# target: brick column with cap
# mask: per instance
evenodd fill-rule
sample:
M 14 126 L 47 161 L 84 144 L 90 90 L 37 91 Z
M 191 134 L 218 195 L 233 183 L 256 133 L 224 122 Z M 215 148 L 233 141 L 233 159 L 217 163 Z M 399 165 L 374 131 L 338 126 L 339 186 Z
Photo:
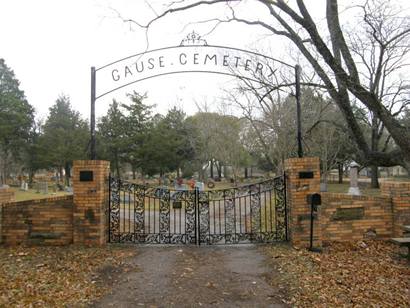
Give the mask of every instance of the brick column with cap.
M 296 246 L 308 247 L 310 238 L 310 219 L 311 207 L 307 200 L 307 195 L 315 193 L 320 193 L 320 162 L 318 157 L 306 157 L 304 158 L 292 158 L 285 160 L 285 168 L 287 180 L 287 196 L 290 215 L 289 222 L 291 243 Z M 316 214 L 314 224 L 314 246 L 319 248 L 322 244 L 321 239 L 321 228 L 317 218 L 320 216 Z
M 395 182 L 385 181 L 381 183 L 381 195 L 390 197 L 391 199 L 393 219 L 393 237 L 400 237 L 404 236 L 404 226 L 410 225 L 410 182 Z
M 102 245 L 107 242 L 108 224 L 108 181 L 110 166 L 109 161 L 93 160 L 82 160 L 80 161 L 74 161 L 72 178 L 73 182 L 74 207 L 73 212 L 73 243 L 77 244 L 92 245 L 90 246 Z

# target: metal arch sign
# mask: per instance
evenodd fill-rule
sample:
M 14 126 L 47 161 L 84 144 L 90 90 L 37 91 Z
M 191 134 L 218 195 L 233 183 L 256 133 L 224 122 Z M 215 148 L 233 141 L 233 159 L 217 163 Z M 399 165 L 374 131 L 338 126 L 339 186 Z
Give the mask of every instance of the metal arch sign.
M 91 159 L 95 159 L 95 101 L 106 95 L 135 83 L 161 76 L 185 73 L 211 73 L 245 79 L 270 86 L 270 79 L 278 68 L 278 64 L 293 68 L 295 67 L 277 59 L 252 51 L 231 47 L 214 45 L 210 45 L 196 33 L 192 32 L 183 39 L 179 45 L 151 50 L 136 54 L 107 64 L 98 68 L 92 67 L 91 72 Z
M 96 85 L 96 99 L 100 98 L 110 93 L 135 83 L 160 76 L 183 73 L 211 73 L 242 78 L 261 83 L 268 83 L 263 80 L 268 80 L 274 73 L 276 69 L 276 63 L 291 66 L 281 61 L 255 52 L 224 46 L 210 45 L 193 31 L 177 46 L 168 47 L 151 50 L 124 58 L 95 69 L 96 76 L 99 81 Z

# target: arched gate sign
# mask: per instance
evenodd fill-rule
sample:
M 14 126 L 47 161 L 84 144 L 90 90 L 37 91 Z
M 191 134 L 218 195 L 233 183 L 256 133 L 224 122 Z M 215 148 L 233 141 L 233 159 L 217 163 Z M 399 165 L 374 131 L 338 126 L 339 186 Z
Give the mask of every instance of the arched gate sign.
M 268 56 L 252 51 L 226 46 L 210 45 L 193 31 L 176 46 L 166 47 L 142 52 L 110 63 L 97 68 L 91 67 L 91 117 L 90 121 L 91 131 L 91 147 L 90 152 L 92 161 L 96 158 L 95 139 L 95 102 L 106 95 L 135 83 L 161 76 L 186 73 L 209 73 L 230 76 L 255 82 L 269 86 L 273 85 L 269 81 L 281 64 L 293 69 L 292 65 Z M 295 65 L 295 82 L 296 88 L 295 95 L 297 104 L 298 142 L 298 151 L 299 157 L 303 156 L 301 139 L 300 110 L 300 67 Z

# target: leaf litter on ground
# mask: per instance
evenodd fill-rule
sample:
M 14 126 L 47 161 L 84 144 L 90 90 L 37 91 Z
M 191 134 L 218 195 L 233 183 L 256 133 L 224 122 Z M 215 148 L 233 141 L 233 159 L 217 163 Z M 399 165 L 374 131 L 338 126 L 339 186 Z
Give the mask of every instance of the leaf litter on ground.
M 109 246 L 94 248 L 88 248 L 79 246 L 57 247 L 0 247 L 0 307 L 38 307 L 87 306 L 105 293 L 109 289 L 110 279 L 115 279 L 116 273 L 133 270 L 123 265 L 124 260 L 135 254 L 135 250 L 128 247 Z
M 303 249 L 296 249 L 288 245 L 276 245 L 265 249 L 271 257 L 271 264 L 280 272 L 280 276 L 271 281 L 273 286 L 281 290 L 282 302 L 294 307 L 410 307 L 410 262 L 398 254 L 398 247 L 390 243 L 383 241 L 370 240 L 353 243 L 333 243 L 327 247 L 319 254 Z

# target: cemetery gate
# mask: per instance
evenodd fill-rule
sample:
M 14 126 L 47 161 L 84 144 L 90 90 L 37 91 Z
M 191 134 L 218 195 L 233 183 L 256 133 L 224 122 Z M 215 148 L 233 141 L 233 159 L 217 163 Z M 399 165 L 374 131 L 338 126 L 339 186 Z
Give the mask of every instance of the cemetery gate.
M 287 240 L 288 230 L 288 223 L 286 199 L 286 185 L 285 176 L 279 176 L 259 183 L 251 184 L 231 188 L 203 191 L 195 190 L 178 190 L 165 187 L 152 187 L 141 185 L 110 177 L 109 186 L 109 241 L 117 243 L 162 244 L 228 244 L 251 243 L 266 243 Z

